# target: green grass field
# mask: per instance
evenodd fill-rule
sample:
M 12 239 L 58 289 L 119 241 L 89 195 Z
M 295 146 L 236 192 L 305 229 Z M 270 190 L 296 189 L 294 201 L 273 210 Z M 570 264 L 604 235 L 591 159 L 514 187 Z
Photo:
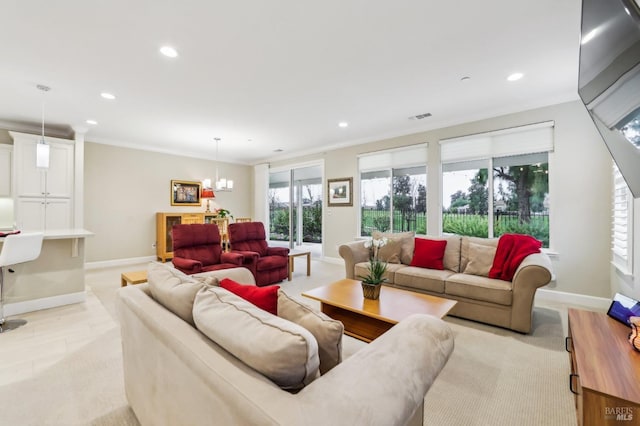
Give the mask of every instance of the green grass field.
M 542 241 L 544 247 L 549 247 L 549 215 L 533 216 L 529 223 L 520 224 L 516 217 L 512 216 L 502 215 L 494 223 L 494 237 L 507 233 L 529 234 Z M 443 213 L 443 232 L 455 234 L 488 238 L 488 215 L 468 215 Z M 361 231 L 363 236 L 370 236 L 373 230 L 389 231 L 389 211 L 362 210 L 362 226 Z M 401 212 L 394 212 L 394 227 L 393 232 L 400 232 L 413 230 L 422 235 L 426 234 L 426 217 L 424 213 L 416 214 L 415 220 L 407 222 L 402 220 Z

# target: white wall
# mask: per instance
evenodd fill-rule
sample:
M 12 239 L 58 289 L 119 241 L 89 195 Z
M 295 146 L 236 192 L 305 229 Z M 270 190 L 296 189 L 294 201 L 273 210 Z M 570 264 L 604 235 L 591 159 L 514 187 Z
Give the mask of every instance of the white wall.
M 86 262 L 92 262 L 155 256 L 155 250 L 152 246 L 156 240 L 155 212 L 205 212 L 206 204 L 199 207 L 170 206 L 170 183 L 172 179 L 198 181 L 208 178 L 215 180 L 215 162 L 206 160 L 105 145 L 87 142 L 85 146 L 85 188 L 84 227 L 96 235 L 86 239 Z M 234 192 L 216 192 L 215 206 L 229 210 L 235 217 L 252 216 L 251 198 L 253 191 L 251 167 L 226 163 L 218 163 L 220 175 L 234 180 Z
M 558 254 L 552 257 L 556 276 L 555 290 L 609 298 L 611 290 L 610 266 L 610 209 L 611 189 L 610 156 L 596 129 L 581 103 L 576 101 L 455 126 L 408 135 L 305 157 L 272 163 L 272 168 L 317 158 L 325 158 L 325 178 L 354 177 L 355 194 L 359 194 L 357 167 L 357 154 L 425 142 L 429 143 L 428 179 L 427 184 L 428 234 L 437 234 L 440 229 L 440 179 L 439 140 L 546 121 L 554 120 L 555 151 L 550 156 L 550 190 L 551 204 L 550 241 L 551 249 Z M 324 252 L 327 257 L 338 257 L 337 246 L 356 237 L 358 233 L 358 202 L 352 207 L 338 207 L 326 208 L 325 202 Z

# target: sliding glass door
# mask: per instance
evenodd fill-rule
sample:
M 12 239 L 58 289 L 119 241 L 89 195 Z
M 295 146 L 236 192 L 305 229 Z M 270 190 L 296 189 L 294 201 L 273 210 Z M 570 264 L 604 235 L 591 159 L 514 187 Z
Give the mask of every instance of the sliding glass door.
M 318 165 L 295 168 L 281 171 L 270 172 L 269 179 L 269 193 L 270 240 L 288 242 L 291 249 L 304 243 L 322 244 L 322 167 Z

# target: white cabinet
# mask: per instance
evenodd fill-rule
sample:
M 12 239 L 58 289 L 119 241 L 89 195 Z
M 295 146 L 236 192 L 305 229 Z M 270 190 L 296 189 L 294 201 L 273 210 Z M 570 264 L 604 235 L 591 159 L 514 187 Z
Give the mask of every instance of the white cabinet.
M 17 224 L 19 229 L 26 231 L 46 231 L 67 229 L 71 228 L 71 204 L 69 199 L 60 198 L 28 197 L 19 197 L 17 208 Z
M 13 176 L 15 184 L 15 190 L 14 197 L 16 209 L 16 223 L 19 229 L 27 231 L 67 229 L 73 227 L 74 156 L 74 141 L 55 138 L 45 137 L 45 141 L 50 147 L 50 156 L 49 167 L 45 169 L 36 167 L 36 147 L 40 140 L 41 136 L 11 132 L 14 141 L 13 150 Z
M 36 197 L 41 196 L 70 198 L 73 190 L 73 142 L 59 142 L 45 138 L 50 147 L 50 165 L 48 169 L 36 168 L 36 151 L 37 139 L 25 139 L 19 138 L 14 140 L 16 172 L 19 177 L 16 181 L 16 192 L 18 196 Z
M 5 144 L 0 144 L 0 197 L 11 197 L 12 193 L 11 187 L 12 181 L 12 152 L 13 146 Z

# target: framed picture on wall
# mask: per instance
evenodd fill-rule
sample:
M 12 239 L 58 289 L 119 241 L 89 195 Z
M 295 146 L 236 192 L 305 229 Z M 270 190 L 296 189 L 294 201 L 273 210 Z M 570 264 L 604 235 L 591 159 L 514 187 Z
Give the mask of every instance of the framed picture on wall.
M 201 206 L 201 183 L 194 181 L 171 180 L 171 206 Z
M 329 179 L 327 180 L 328 188 L 328 207 L 339 206 L 353 206 L 353 177 L 345 178 Z

